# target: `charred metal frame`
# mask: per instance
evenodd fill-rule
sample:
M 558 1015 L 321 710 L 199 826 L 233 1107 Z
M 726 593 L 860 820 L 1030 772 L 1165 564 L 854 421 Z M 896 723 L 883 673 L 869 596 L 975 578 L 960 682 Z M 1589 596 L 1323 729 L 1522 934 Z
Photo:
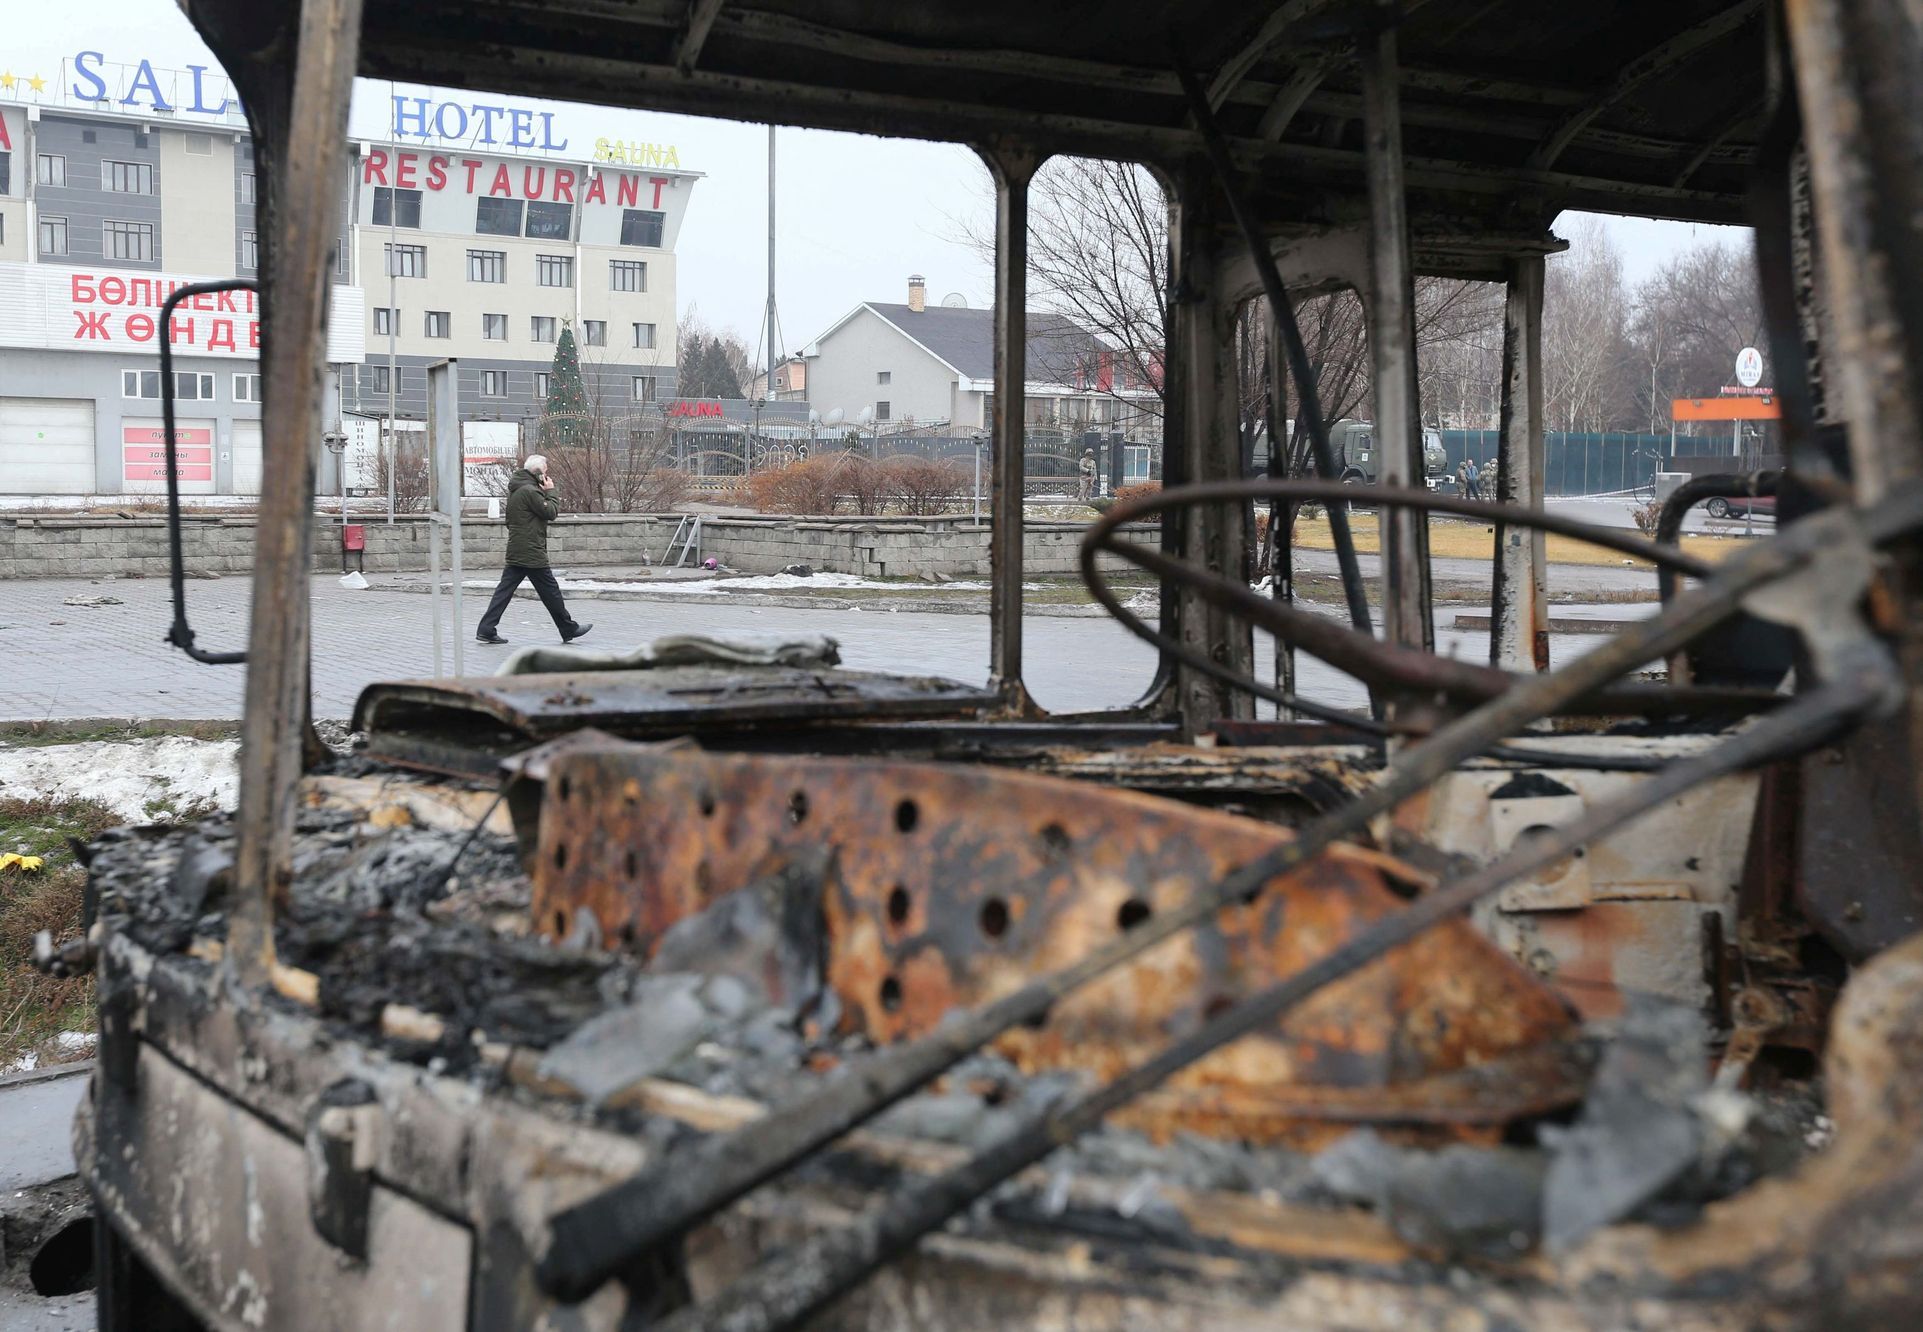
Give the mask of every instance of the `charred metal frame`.
M 1284 0 L 1238 34 L 1205 86 L 1178 61 L 1172 69 L 891 37 L 705 0 L 202 0 L 195 15 L 242 88 L 259 140 L 265 241 L 264 363 L 268 443 L 242 747 L 236 904 L 223 954 L 235 984 L 210 1000 L 126 938 L 108 938 L 100 1022 L 104 1063 L 93 1124 L 116 1150 L 101 1154 L 97 1188 L 123 1200 L 158 1188 L 122 1148 L 155 1130 L 137 1086 L 165 1099 L 194 1079 L 249 1110 L 248 1127 L 306 1140 L 318 1231 L 343 1252 L 366 1255 L 375 1190 L 403 1184 L 423 1235 L 456 1249 L 471 1242 L 475 1326 L 503 1327 L 527 1316 L 547 1292 L 572 1301 L 857 1128 L 989 1042 L 1051 1013 L 1151 949 L 1283 890 L 1283 879 L 1532 724 L 1598 703 L 1612 715 L 1644 709 L 1763 712 L 1743 729 L 1641 779 L 1550 835 L 1426 890 L 978 1155 L 913 1178 L 842 1229 L 799 1245 L 661 1327 L 792 1328 L 992 1189 L 1229 1041 L 1701 781 L 1796 756 L 1907 705 L 1907 754 L 1923 751 L 1923 52 L 1896 1 L 1809 0 L 1782 11 L 1805 119 L 1824 267 L 1845 354 L 1839 360 L 1859 508 L 1835 504 L 1717 567 L 1631 543 L 1669 570 L 1700 580 L 1610 643 L 1549 674 L 1542 531 L 1541 255 L 1555 246 L 1538 230 L 1546 198 L 1564 207 L 1646 205 L 1675 216 L 1740 217 L 1732 120 L 1706 146 L 1603 126 L 1613 108 L 1726 37 L 1746 32 L 1761 0 L 1701 14 L 1597 92 L 1402 66 L 1398 31 L 1418 8 L 1386 1 Z M 1050 151 L 1113 155 L 1155 169 L 1171 191 L 1170 481 L 1200 484 L 1109 516 L 1091 530 L 1082 558 L 1099 598 L 1165 650 L 1155 688 L 1112 722 L 1190 739 L 1252 733 L 1253 698 L 1318 709 L 1253 679 L 1253 624 L 1355 671 L 1391 703 L 1386 723 L 1337 717 L 1355 731 L 1398 737 L 1387 768 L 1332 809 L 1096 946 L 878 1052 L 858 1075 L 800 1093 L 767 1121 L 739 1122 L 649 1166 L 635 1151 L 583 1165 L 560 1140 L 567 1131 L 483 1100 L 463 1109 L 346 1045 L 312 1054 L 314 1024 L 261 1005 L 278 971 L 271 917 L 290 887 L 295 784 L 308 731 L 308 524 L 317 436 L 329 247 L 348 97 L 356 68 L 436 82 L 929 136 L 970 142 L 989 164 L 997 196 L 990 694 L 898 699 L 902 715 L 979 734 L 1041 722 L 1023 684 L 1021 498 L 1028 184 Z M 1243 482 L 1234 438 L 1234 303 L 1260 285 L 1300 396 L 1314 391 L 1294 335 L 1289 293 L 1344 276 L 1367 295 L 1385 480 L 1373 493 L 1332 482 Z M 1418 270 L 1507 281 L 1500 505 L 1448 501 L 1422 493 L 1411 282 Z M 1382 503 L 1387 641 L 1370 636 L 1351 550 L 1343 560 L 1359 635 L 1247 589 L 1244 556 L 1252 500 L 1374 498 Z M 1491 668 L 1436 661 L 1425 530 L 1431 509 L 1493 518 L 1500 525 Z M 1621 681 L 1650 658 L 1673 655 L 1740 613 L 1796 631 L 1802 653 L 1795 695 L 1651 687 Z M 1406 104 L 1412 93 L 1499 90 L 1518 108 L 1461 107 L 1465 129 L 1537 147 L 1525 167 L 1404 151 L 1405 131 L 1450 126 L 1449 108 Z M 1134 514 L 1162 514 L 1162 549 L 1122 553 L 1163 577 L 1160 633 L 1125 612 L 1092 574 L 1115 526 Z M 756 61 L 764 48 L 899 65 L 928 80 L 925 95 L 810 80 Z M 1902 1182 L 1915 1172 L 1916 1090 L 1891 1074 L 1898 1093 L 1838 1117 L 1877 1125 Z M 595 699 L 522 708 L 510 684 L 479 708 L 510 732 L 593 718 Z M 1278 181 L 1342 199 L 1306 223 L 1312 235 L 1267 233 Z M 564 804 L 568 778 L 631 761 L 599 736 L 545 754 Z M 1414 206 L 1424 190 L 1471 208 L 1474 236 Z M 403 685 L 375 701 L 402 713 L 445 705 L 448 694 Z M 1649 1264 L 1647 1280 L 1669 1296 L 1714 1264 Z M 1249 77 L 1284 37 L 1300 36 L 1281 84 Z M 1869 1195 L 1884 1179 L 1852 1155 L 1835 1187 Z M 534 1206 L 553 1230 L 534 1252 L 508 1219 Z M 1876 1059 L 1902 1062 L 1886 1029 L 1869 1075 L 1841 1062 L 1838 1085 L 1875 1084 Z M 1319 87 L 1326 72 L 1359 64 L 1360 94 Z M 1613 177 L 1559 169 L 1559 162 L 1644 162 Z M 822 686 L 824 718 L 870 701 Z M 1051 90 L 1086 93 L 1095 106 L 1029 105 Z M 413 1156 L 372 1124 L 393 1106 Z M 1005 80 L 999 95 L 962 98 L 963 79 Z M 374 39 L 438 30 L 445 49 Z M 1305 404 L 1319 465 L 1327 472 L 1327 438 Z M 556 1167 L 597 1187 L 553 1190 Z M 1225 131 L 1218 116 L 1256 121 L 1256 136 Z M 767 711 L 736 700 L 734 721 L 750 726 Z M 1914 1220 L 1914 1189 L 1885 1210 Z M 1902 804 L 1914 809 L 1919 768 L 1912 764 Z M 1296 133 L 1303 111 L 1319 116 L 1312 136 Z

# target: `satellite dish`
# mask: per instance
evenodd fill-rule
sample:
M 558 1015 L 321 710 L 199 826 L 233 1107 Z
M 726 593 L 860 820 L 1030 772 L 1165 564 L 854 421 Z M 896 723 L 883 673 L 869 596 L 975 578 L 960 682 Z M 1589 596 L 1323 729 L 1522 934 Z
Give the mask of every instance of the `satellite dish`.
M 826 419 L 826 424 L 831 427 L 838 426 L 843 423 L 845 416 L 844 410 L 838 407 L 831 410 Z
M 811 426 L 817 426 L 822 422 L 819 413 L 812 409 L 808 412 L 808 421 Z
M 952 292 L 943 297 L 940 303 L 943 308 L 958 309 L 968 309 L 965 297 L 960 292 Z
M 862 410 L 858 419 L 858 423 L 863 426 L 869 425 L 872 421 L 874 415 L 872 407 L 865 407 Z

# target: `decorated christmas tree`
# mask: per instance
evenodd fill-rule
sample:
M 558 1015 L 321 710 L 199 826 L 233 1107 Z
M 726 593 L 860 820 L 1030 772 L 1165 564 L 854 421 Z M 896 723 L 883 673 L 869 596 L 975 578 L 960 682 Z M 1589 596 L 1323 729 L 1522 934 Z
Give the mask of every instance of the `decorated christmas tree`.
M 548 395 L 539 429 L 539 446 L 541 452 L 588 443 L 590 412 L 587 395 L 571 326 L 563 323 L 550 371 Z

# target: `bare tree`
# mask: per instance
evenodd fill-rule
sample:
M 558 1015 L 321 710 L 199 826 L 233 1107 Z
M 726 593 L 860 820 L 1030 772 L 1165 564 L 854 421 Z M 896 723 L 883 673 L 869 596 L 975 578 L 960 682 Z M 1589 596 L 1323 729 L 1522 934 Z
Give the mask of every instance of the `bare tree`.
M 1753 252 L 1750 246 L 1711 241 L 1679 254 L 1637 289 L 1630 333 L 1645 363 L 1652 363 L 1649 389 L 1652 422 L 1666 413 L 1669 398 L 1712 395 L 1729 382 L 1735 357 L 1744 346 L 1765 346 L 1766 328 L 1757 286 Z
M 1543 323 L 1544 406 L 1547 425 L 1566 431 L 1601 431 L 1634 420 L 1635 386 L 1628 373 L 1627 313 L 1629 302 L 1619 254 L 1598 222 L 1584 221 L 1572 232 L 1570 251 L 1550 258 L 1546 266 Z

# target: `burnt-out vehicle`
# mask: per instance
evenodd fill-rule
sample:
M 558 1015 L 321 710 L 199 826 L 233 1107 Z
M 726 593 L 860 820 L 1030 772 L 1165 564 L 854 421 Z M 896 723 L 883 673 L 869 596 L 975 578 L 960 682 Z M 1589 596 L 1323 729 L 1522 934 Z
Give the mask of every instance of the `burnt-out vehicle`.
M 101 1057 L 75 1136 L 96 1209 L 103 1328 L 1112 1328 L 1913 1328 L 1923 1287 L 1923 939 L 1919 933 L 1919 537 L 1923 519 L 1923 268 L 1917 261 L 1923 41 L 1896 0 L 1540 6 L 1527 0 L 1102 6 L 693 0 L 186 0 L 185 9 L 240 86 L 258 139 L 264 298 L 265 463 L 237 813 L 182 829 L 116 831 L 93 849 L 91 929 L 47 960 L 98 974 Z M 1154 690 L 1119 713 L 1051 717 L 1023 689 L 1022 449 L 994 449 L 991 661 L 987 687 L 839 669 L 831 643 L 672 643 L 532 674 L 374 685 L 358 702 L 356 754 L 329 756 L 308 725 L 308 588 L 325 303 L 348 94 L 354 75 L 954 141 L 980 151 L 996 184 L 996 439 L 1021 438 L 1028 180 L 1051 153 L 1144 162 L 1172 200 L 1164 490 L 1093 525 L 1082 558 L 1098 600 L 1162 652 Z M 1719 564 L 1542 510 L 1541 297 L 1553 220 L 1568 207 L 1755 225 L 1789 465 L 1740 484 L 1778 497 L 1780 530 Z M 1499 503 L 1424 488 L 1410 283 L 1427 272 L 1507 284 Z M 1372 336 L 1378 487 L 1339 481 L 1289 297 L 1344 286 L 1362 292 Z M 1570 663 L 1549 663 L 1542 533 L 1569 532 L 1658 565 L 1666 605 Z M 1498 525 L 1489 663 L 1436 655 L 1424 536 L 1437 511 Z M 1306 423 L 1319 478 L 1243 477 L 1233 336 L 1240 307 L 1260 293 L 1290 402 L 1265 414 Z M 1302 501 L 1329 507 L 1344 575 L 1347 625 L 1291 602 L 1287 541 L 1253 569 L 1257 506 L 1281 535 Z M 1368 712 L 1330 710 L 1294 692 L 1295 652 L 1329 660 L 1369 685 Z M 1348 540 L 1344 500 L 1382 506 L 1381 594 L 1373 605 Z M 1162 581 L 1153 621 L 1103 582 L 1119 559 Z M 1159 520 L 1159 546 L 1117 540 L 1121 522 Z M 1693 504 L 1725 477 L 1679 491 L 1663 530 Z M 1255 631 L 1283 645 L 1258 677 Z

